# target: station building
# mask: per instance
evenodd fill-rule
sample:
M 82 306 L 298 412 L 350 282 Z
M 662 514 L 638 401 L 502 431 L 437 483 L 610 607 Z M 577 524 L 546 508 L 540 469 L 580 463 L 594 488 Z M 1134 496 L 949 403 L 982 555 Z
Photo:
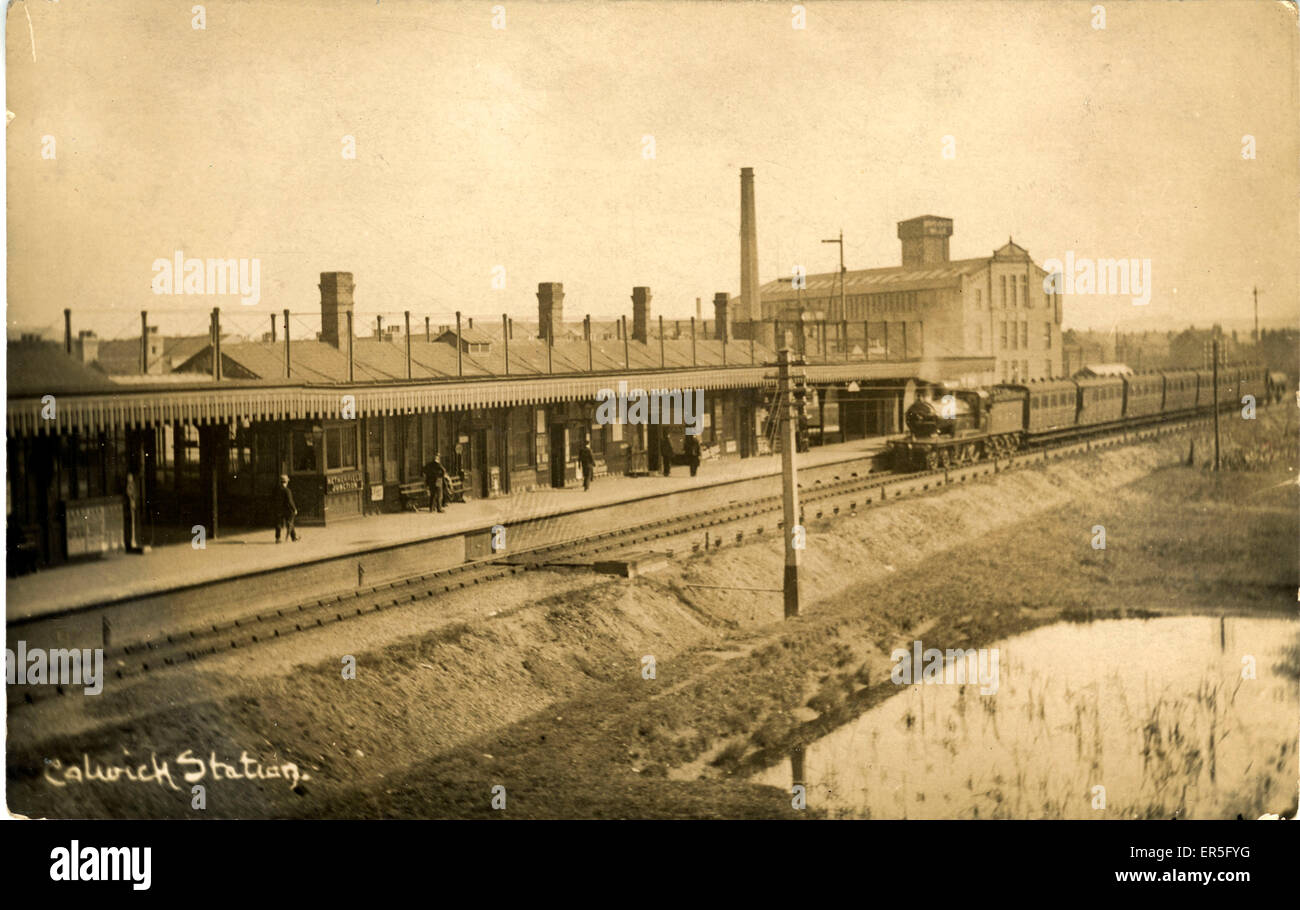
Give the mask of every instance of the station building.
M 684 426 L 602 424 L 596 420 L 597 401 L 611 390 L 704 390 L 700 440 L 707 458 L 745 458 L 770 453 L 776 353 L 769 344 L 730 336 L 724 293 L 711 332 L 670 330 L 651 320 L 650 288 L 633 289 L 631 321 L 619 319 L 616 338 L 564 320 L 562 284 L 538 285 L 538 336 L 522 337 L 504 317 L 500 334 L 460 328 L 413 338 L 408 320 L 399 336 L 355 337 L 352 274 L 329 271 L 319 282 L 321 329 L 315 339 L 241 340 L 222 330 L 217 310 L 205 343 L 171 347 L 170 372 L 156 374 L 161 355 L 157 334 L 144 324 L 137 375 L 113 378 L 95 367 L 65 310 L 65 342 L 10 342 L 8 350 L 8 549 L 11 572 L 27 571 L 98 553 L 190 539 L 196 526 L 215 539 L 225 529 L 271 527 L 278 475 L 289 474 L 303 524 L 324 524 L 404 509 L 403 485 L 422 479 L 422 468 L 436 452 L 472 498 L 507 496 L 539 487 L 581 483 L 577 457 L 583 440 L 590 440 L 599 473 L 637 474 L 659 470 L 661 432 L 682 453 Z M 989 357 L 921 358 L 915 345 L 895 345 L 878 353 L 806 357 L 810 434 L 814 444 L 896 432 L 916 382 L 946 380 L 991 369 Z M 901 338 L 905 329 L 891 322 L 885 334 Z

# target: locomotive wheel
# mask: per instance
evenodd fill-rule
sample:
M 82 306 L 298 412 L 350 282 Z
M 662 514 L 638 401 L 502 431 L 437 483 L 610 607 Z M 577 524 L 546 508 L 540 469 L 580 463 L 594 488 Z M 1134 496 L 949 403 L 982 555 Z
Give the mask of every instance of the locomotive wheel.
M 951 467 L 953 462 L 953 449 L 944 449 L 942 453 L 941 459 L 943 467 L 946 469 Z
M 940 461 L 938 452 L 931 450 L 926 453 L 925 460 L 925 465 L 928 470 L 935 470 L 939 467 Z

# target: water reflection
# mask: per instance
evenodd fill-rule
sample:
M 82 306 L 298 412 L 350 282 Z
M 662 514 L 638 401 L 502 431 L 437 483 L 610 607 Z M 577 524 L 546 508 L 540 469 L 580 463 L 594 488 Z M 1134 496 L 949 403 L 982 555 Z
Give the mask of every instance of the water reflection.
M 806 784 L 807 805 L 841 817 L 912 818 L 994 817 L 1021 818 L 1235 817 L 1280 811 L 1295 802 L 1296 743 L 1300 712 L 1296 679 L 1280 670 L 1288 650 L 1298 646 L 1298 623 L 1272 619 L 1183 617 L 1054 625 L 999 643 L 1001 666 L 998 694 L 981 696 L 978 685 L 914 685 L 753 779 L 789 790 L 793 781 Z M 1242 678 L 1252 659 L 1255 679 Z

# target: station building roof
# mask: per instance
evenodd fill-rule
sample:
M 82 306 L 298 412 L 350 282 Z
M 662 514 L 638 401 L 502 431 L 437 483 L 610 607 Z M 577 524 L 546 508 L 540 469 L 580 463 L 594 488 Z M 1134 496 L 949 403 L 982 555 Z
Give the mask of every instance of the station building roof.
M 347 379 L 347 353 L 319 340 L 289 342 L 290 375 L 284 376 L 284 342 L 222 342 L 223 379 L 211 379 L 211 344 L 190 358 L 176 374 L 116 383 L 63 353 L 58 345 L 46 344 L 42 353 L 26 353 L 11 345 L 8 429 L 10 434 L 91 431 L 177 422 L 222 423 L 237 420 L 327 419 L 340 414 L 343 394 L 353 396 L 356 416 L 535 405 L 553 402 L 590 400 L 626 381 L 629 389 L 697 388 L 708 390 L 763 388 L 773 381 L 775 352 L 760 343 L 698 339 L 679 339 L 649 341 L 598 340 L 586 341 L 558 342 L 549 350 L 543 340 L 510 340 L 508 373 L 504 348 L 486 355 L 462 353 L 458 375 L 455 345 L 411 340 L 411 379 L 406 378 L 405 340 L 353 339 L 353 382 Z M 989 370 L 993 358 L 950 358 L 938 360 L 854 360 L 807 364 L 803 369 L 813 382 L 894 379 Z M 51 392 L 60 396 L 56 420 L 43 419 L 40 397 Z M 23 370 L 30 361 L 42 361 L 37 369 Z

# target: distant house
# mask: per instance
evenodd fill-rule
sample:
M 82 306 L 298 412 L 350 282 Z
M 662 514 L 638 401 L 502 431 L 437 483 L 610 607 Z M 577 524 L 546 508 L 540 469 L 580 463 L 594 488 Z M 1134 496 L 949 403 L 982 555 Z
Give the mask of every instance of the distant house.
M 1095 363 L 1085 365 L 1073 375 L 1077 377 L 1094 378 L 1106 378 L 1130 376 L 1135 372 L 1124 363 Z

